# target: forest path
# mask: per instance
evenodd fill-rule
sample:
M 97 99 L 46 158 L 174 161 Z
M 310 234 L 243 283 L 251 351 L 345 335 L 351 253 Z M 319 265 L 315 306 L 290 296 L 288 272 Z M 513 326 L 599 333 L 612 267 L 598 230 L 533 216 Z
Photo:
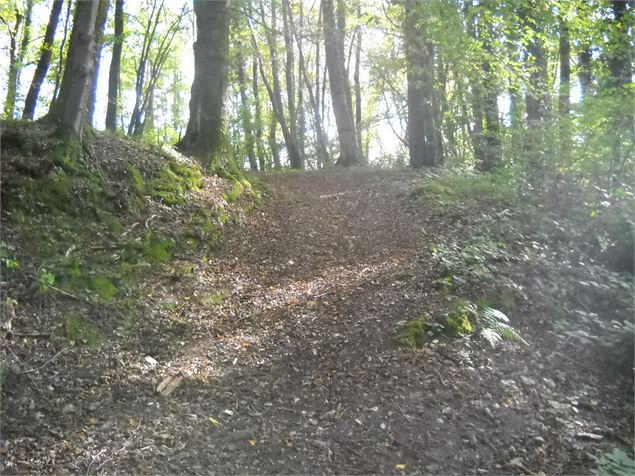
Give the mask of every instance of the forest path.
M 182 256 L 147 285 L 147 313 L 124 344 L 113 342 L 110 348 L 78 350 L 55 377 L 55 399 L 20 430 L 25 435 L 20 444 L 39 454 L 28 467 L 39 472 L 176 474 L 319 474 L 420 473 L 454 474 L 481 473 L 587 473 L 590 463 L 588 448 L 575 439 L 576 432 L 603 432 L 620 419 L 619 408 L 589 403 L 573 413 L 571 400 L 604 401 L 619 391 L 602 381 L 601 375 L 567 357 L 559 339 L 539 329 L 521 329 L 530 345 L 503 344 L 492 350 L 476 339 L 441 340 L 437 345 L 417 352 L 400 350 L 394 339 L 401 322 L 447 307 L 447 296 L 437 284 L 429 249 L 461 231 L 460 221 L 428 212 L 424 203 L 408 197 L 422 177 L 414 172 L 337 170 L 329 172 L 283 173 L 260 175 L 268 191 L 262 205 L 222 238 L 210 259 Z M 156 393 L 157 384 L 170 375 L 185 378 L 168 398 Z

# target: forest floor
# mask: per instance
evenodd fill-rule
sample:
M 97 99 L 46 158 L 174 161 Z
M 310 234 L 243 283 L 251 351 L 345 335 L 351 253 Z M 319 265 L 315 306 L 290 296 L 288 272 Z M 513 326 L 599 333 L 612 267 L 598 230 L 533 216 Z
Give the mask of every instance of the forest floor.
M 178 263 L 192 266 L 192 275 L 175 277 L 171 269 L 151 277 L 145 286 L 145 314 L 127 340 L 107 343 L 97 349 L 75 347 L 42 363 L 42 369 L 20 378 L 21 391 L 9 392 L 3 403 L 4 418 L 1 448 L 4 474 L 16 473 L 315 474 L 423 473 L 444 474 L 488 474 L 589 473 L 595 464 L 590 456 L 615 446 L 632 445 L 632 422 L 625 409 L 633 406 L 626 385 L 589 353 L 577 354 L 575 344 L 531 320 L 510 316 L 526 343 L 503 342 L 495 348 L 473 337 L 440 340 L 417 351 L 397 346 L 396 335 L 403 322 L 446 305 L 447 296 L 437 283 L 430 249 L 462 232 L 461 220 L 446 218 L 410 196 L 422 180 L 415 172 L 340 171 L 259 174 L 265 190 L 263 203 L 223 237 L 208 261 L 186 256 Z M 184 377 L 168 397 L 157 393 L 157 385 L 167 377 Z

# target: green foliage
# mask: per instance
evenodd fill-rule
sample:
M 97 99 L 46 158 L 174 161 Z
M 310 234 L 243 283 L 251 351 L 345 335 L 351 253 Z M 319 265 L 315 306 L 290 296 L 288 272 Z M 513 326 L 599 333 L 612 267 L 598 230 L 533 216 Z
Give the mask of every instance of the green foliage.
M 0 264 L 4 265 L 8 270 L 12 270 L 20 268 L 19 261 L 9 256 L 9 252 L 7 247 L 5 243 L 0 243 Z
M 94 347 L 98 345 L 100 340 L 100 337 L 98 329 L 86 319 L 82 317 L 79 313 L 73 312 L 67 315 L 65 322 L 66 335 L 69 342 L 76 344 L 85 344 Z
M 43 267 L 38 273 L 36 280 L 32 284 L 30 290 L 33 294 L 38 295 L 43 295 L 49 293 L 50 287 L 55 285 L 56 281 L 55 275 L 49 272 Z
M 610 452 L 606 452 L 597 457 L 593 457 L 596 463 L 596 468 L 591 471 L 595 476 L 630 476 L 635 474 L 635 461 L 623 451 L 617 448 Z
M 439 283 L 451 289 L 459 289 L 468 286 L 475 286 L 484 282 L 489 282 L 498 279 L 498 268 L 501 263 L 510 261 L 512 257 L 507 244 L 488 235 L 480 235 L 474 237 L 466 243 L 450 243 L 433 247 L 431 251 L 440 273 L 443 276 L 439 279 Z

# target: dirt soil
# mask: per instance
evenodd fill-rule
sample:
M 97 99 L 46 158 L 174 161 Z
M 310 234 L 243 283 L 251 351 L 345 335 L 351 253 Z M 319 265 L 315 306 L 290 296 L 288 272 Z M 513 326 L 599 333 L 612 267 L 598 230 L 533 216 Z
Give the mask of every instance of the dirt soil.
M 407 197 L 421 179 L 415 172 L 336 171 L 260 175 L 268 191 L 261 206 L 223 238 L 210 261 L 183 255 L 178 264 L 194 270 L 185 276 L 168 269 L 148 282 L 146 310 L 130 338 L 108 341 L 99 349 L 60 346 L 49 349 L 50 360 L 18 378 L 4 394 L 1 451 L 3 473 L 168 474 L 358 474 L 381 473 L 484 474 L 589 473 L 594 464 L 589 455 L 616 445 L 631 444 L 632 424 L 622 410 L 630 404 L 623 384 L 557 334 L 514 318 L 527 344 L 504 343 L 493 349 L 476 338 L 445 340 L 419 351 L 401 349 L 394 338 L 401 322 L 444 305 L 444 295 L 432 281 L 431 246 L 458 230 Z M 158 395 L 156 385 L 167 377 L 185 377 L 171 396 Z

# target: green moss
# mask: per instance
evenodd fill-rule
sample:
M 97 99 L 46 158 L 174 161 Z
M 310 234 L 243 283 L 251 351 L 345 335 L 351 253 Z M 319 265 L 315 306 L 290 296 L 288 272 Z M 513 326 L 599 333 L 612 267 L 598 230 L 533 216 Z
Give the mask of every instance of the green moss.
M 114 300 L 117 296 L 119 292 L 118 288 L 107 278 L 102 276 L 96 276 L 89 281 L 88 288 L 96 294 L 102 299 L 106 301 L 110 301 Z
M 172 251 L 176 244 L 172 240 L 166 239 L 154 233 L 149 233 L 146 237 L 146 256 L 151 262 L 166 263 L 172 258 Z
M 77 344 L 86 344 L 92 347 L 99 345 L 100 336 L 97 328 L 81 316 L 80 314 L 73 312 L 68 315 L 65 320 L 65 327 L 67 339 L 71 342 Z
M 459 337 L 470 333 L 474 330 L 468 314 L 457 310 L 448 315 L 443 323 L 444 331 L 449 337 Z
M 200 189 L 201 188 L 203 175 L 199 167 L 194 164 L 181 163 L 176 161 L 171 161 L 166 165 L 162 166 L 147 183 L 146 191 L 153 196 L 162 200 L 165 204 L 170 206 L 177 205 L 184 203 L 187 191 Z
M 431 327 L 425 319 L 415 319 L 408 322 L 400 331 L 398 335 L 398 341 L 401 346 L 412 348 L 418 348 L 423 346 L 434 334 L 434 333 Z
M 131 165 L 127 167 L 130 175 L 130 180 L 131 184 L 135 190 L 142 192 L 145 190 L 145 181 L 141 173 L 138 169 Z
M 236 202 L 240 197 L 244 191 L 244 187 L 240 181 L 234 181 L 230 190 L 223 195 L 223 198 L 229 203 Z

